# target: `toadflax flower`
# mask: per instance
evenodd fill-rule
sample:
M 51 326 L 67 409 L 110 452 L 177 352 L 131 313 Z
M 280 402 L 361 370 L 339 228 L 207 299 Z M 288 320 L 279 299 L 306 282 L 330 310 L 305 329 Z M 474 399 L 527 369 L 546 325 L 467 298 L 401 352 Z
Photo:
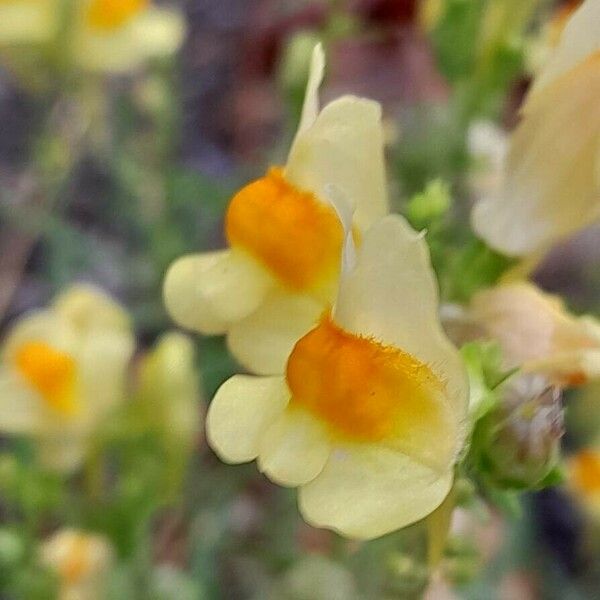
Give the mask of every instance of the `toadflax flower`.
M 526 372 L 544 374 L 558 384 L 567 385 L 581 384 L 600 376 L 600 323 L 590 316 L 577 317 L 569 313 L 560 298 L 544 293 L 532 284 L 524 281 L 502 284 L 482 291 L 475 295 L 471 303 L 471 316 L 484 328 L 488 335 L 500 343 L 509 368 L 519 366 Z
M 182 14 L 175 10 L 153 6 L 151 0 L 84 0 L 76 3 L 73 50 L 75 61 L 84 69 L 101 72 L 118 73 L 130 71 L 138 67 L 149 58 L 171 55 L 177 51 L 182 43 L 185 31 L 185 24 Z
M 173 264 L 166 277 L 164 293 L 166 305 L 173 318 L 182 325 L 206 334 L 227 334 L 230 351 L 250 370 L 263 374 L 281 373 L 294 342 L 316 322 L 335 294 L 339 273 L 339 257 L 344 233 L 335 211 L 348 212 L 346 197 L 355 208 L 354 228 L 357 238 L 373 222 L 387 213 L 387 204 L 380 105 L 367 99 L 345 96 L 331 102 L 319 112 L 317 92 L 323 75 L 324 58 L 321 46 L 315 46 L 300 125 L 284 168 L 271 168 L 264 177 L 249 184 L 234 196 L 227 210 L 225 228 L 230 249 L 183 257 Z
M 0 0 L 0 45 L 31 44 L 46 42 L 56 34 L 58 28 L 59 0 Z
M 505 179 L 502 193 L 489 197 L 478 204 L 473 211 L 473 225 L 478 234 L 496 249 L 510 255 L 530 255 L 542 253 L 559 240 L 600 218 L 600 4 L 597 0 L 586 0 L 573 15 L 564 30 L 558 45 L 537 77 L 522 109 L 522 121 L 513 135 L 505 166 Z
M 134 343 L 127 315 L 119 305 L 92 286 L 77 285 L 58 297 L 51 307 L 24 316 L 17 322 L 4 340 L 0 361 L 0 432 L 30 435 L 38 442 L 40 459 L 50 467 L 60 470 L 69 471 L 76 467 L 84 456 L 89 436 L 104 416 L 123 398 L 127 365 L 133 350 Z
M 72 529 L 61 529 L 41 545 L 40 554 L 40 562 L 58 576 L 58 600 L 103 600 L 106 596 L 106 577 L 113 563 L 114 553 L 110 542 L 103 536 Z
M 442 501 L 451 487 L 454 463 L 462 445 L 468 393 L 465 370 L 458 353 L 443 333 L 438 319 L 438 295 L 426 243 L 400 216 L 387 216 L 367 231 L 353 267 L 349 244 L 344 257 L 345 270 L 333 310 L 296 343 L 288 359 L 285 376 L 256 377 L 237 375 L 222 384 L 208 410 L 207 433 L 211 446 L 225 462 L 239 463 L 258 459 L 258 468 L 274 481 L 286 486 L 299 487 L 299 507 L 305 519 L 312 525 L 330 528 L 352 538 L 371 539 L 407 525 L 431 513 Z

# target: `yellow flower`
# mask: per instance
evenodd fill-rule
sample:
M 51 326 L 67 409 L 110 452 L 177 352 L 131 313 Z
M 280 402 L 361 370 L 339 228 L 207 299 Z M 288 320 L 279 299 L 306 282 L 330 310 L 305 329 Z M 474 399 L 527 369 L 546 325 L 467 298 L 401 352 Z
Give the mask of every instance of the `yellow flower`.
M 490 336 L 498 340 L 502 348 L 509 367 L 521 366 L 524 371 L 545 374 L 558 383 L 565 385 L 581 384 L 600 375 L 600 323 L 588 316 L 576 317 L 568 312 L 559 298 L 545 293 L 532 284 L 525 282 L 513 282 L 499 285 L 478 293 L 472 300 L 471 309 L 472 316 L 487 332 Z
M 315 46 L 301 121 L 285 167 L 270 169 L 265 176 L 243 188 L 231 201 L 226 216 L 226 233 L 231 249 L 183 257 L 171 266 L 165 282 L 165 303 L 172 317 L 183 326 L 208 334 L 227 333 L 230 350 L 249 370 L 263 374 L 281 373 L 294 342 L 313 325 L 332 300 L 337 285 L 343 232 L 336 213 L 351 214 L 346 198 L 355 207 L 354 230 L 357 237 L 373 222 L 387 213 L 387 204 L 380 105 L 367 99 L 345 96 L 332 102 L 319 111 L 317 94 L 324 70 L 324 56 L 320 46 Z
M 50 308 L 36 311 L 21 318 L 7 335 L 3 345 L 0 361 L 0 428 L 3 432 L 32 435 L 40 445 L 40 459 L 50 467 L 66 471 L 76 468 L 85 453 L 88 438 L 95 426 L 123 397 L 127 365 L 133 350 L 133 338 L 126 314 L 115 302 L 91 286 L 77 285 L 58 297 Z
M 505 167 L 505 180 L 502 193 L 491 196 L 478 204 L 473 212 L 473 226 L 480 236 L 495 248 L 509 255 L 526 255 L 544 252 L 557 241 L 574 233 L 600 217 L 600 5 L 596 0 L 586 0 L 574 14 L 563 31 L 560 42 L 537 77 L 522 110 L 522 121 L 513 135 Z
M 348 537 L 371 539 L 407 525 L 431 513 L 446 497 L 453 479 L 453 466 L 462 445 L 468 393 L 464 367 L 458 353 L 445 336 L 439 323 L 437 287 L 423 236 L 415 233 L 400 216 L 387 216 L 368 229 L 353 267 L 350 250 L 345 253 L 343 274 L 333 311 L 297 342 L 287 362 L 286 375 L 266 377 L 234 376 L 222 385 L 209 408 L 207 423 L 208 441 L 222 459 L 233 464 L 258 459 L 258 468 L 274 481 L 287 486 L 299 486 L 299 507 L 308 523 L 333 529 Z
M 585 448 L 569 458 L 566 462 L 567 480 L 567 488 L 572 495 L 576 498 L 594 519 L 600 519 L 600 451 L 594 448 Z
M 58 21 L 58 5 L 57 0 L 0 0 L 0 45 L 26 44 L 41 43 L 49 40 L 57 33 Z
M 77 7 L 74 48 L 75 60 L 81 67 L 88 70 L 115 73 L 127 72 L 140 66 L 146 60 L 154 57 L 167 56 L 176 52 L 182 43 L 185 32 L 185 23 L 182 15 L 176 10 L 154 7 L 149 0 L 83 0 Z
M 102 536 L 71 529 L 62 529 L 42 544 L 40 552 L 41 563 L 57 574 L 59 587 L 58 600 L 103 600 L 105 596 L 105 590 L 106 576 L 113 562 L 113 551 L 109 541 Z

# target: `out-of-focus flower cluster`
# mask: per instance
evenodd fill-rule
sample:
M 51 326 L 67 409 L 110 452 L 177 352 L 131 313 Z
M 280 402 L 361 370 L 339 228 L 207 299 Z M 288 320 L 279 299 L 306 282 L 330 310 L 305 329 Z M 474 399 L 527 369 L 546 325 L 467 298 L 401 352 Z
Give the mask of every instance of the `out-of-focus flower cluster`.
M 129 316 L 121 306 L 96 287 L 78 284 L 59 295 L 50 306 L 21 316 L 5 335 L 0 366 L 0 429 L 8 442 L 0 458 L 0 491 L 8 506 L 18 511 L 22 502 L 34 502 L 32 515 L 20 515 L 21 527 L 11 534 L 3 529 L 6 544 L 13 534 L 16 545 L 26 543 L 29 528 L 50 519 L 87 527 L 105 511 L 127 510 L 126 487 L 139 486 L 129 490 L 150 513 L 175 501 L 181 492 L 187 463 L 199 440 L 202 406 L 192 343 L 183 333 L 165 333 L 152 349 L 140 352 L 134 362 L 135 344 Z M 42 545 L 37 569 L 46 566 L 55 575 L 60 598 L 81 599 L 103 598 L 114 550 L 108 537 L 80 531 L 63 529 Z M 36 485 L 39 498 L 27 498 Z M 0 579 L 10 590 L 11 580 Z M 85 483 L 80 491 L 78 481 L 82 477 Z M 147 469 L 141 476 L 135 469 Z M 131 515 L 135 522 L 141 517 Z
M 48 60 L 63 67 L 110 73 L 126 72 L 137 67 L 150 58 L 172 55 L 182 43 L 185 27 L 183 16 L 173 9 L 160 8 L 148 0 L 19 0 L 4 0 L 0 6 L 0 52 L 14 50 L 30 46 Z

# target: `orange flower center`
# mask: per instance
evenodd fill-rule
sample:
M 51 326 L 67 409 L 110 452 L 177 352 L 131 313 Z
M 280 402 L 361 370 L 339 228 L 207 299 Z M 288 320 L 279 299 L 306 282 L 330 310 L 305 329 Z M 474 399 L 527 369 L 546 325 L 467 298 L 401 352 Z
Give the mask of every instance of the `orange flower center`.
M 41 396 L 52 409 L 64 415 L 70 415 L 77 411 L 77 405 L 75 399 L 75 392 L 76 366 L 73 358 L 68 354 L 53 348 L 44 342 L 38 341 L 31 341 L 25 343 L 18 348 L 14 357 L 15 365 L 18 371 Z
M 346 332 L 327 317 L 297 343 L 287 363 L 287 381 L 292 394 L 292 403 L 305 409 L 326 423 L 333 434 L 350 441 L 367 442 L 381 441 L 392 436 L 397 437 L 412 429 L 422 429 L 424 424 L 438 426 L 440 414 L 438 400 L 443 389 L 442 383 L 426 365 L 402 350 Z
M 573 484 L 576 489 L 584 494 L 596 494 L 600 492 L 600 454 L 591 450 L 582 450 L 571 459 L 571 475 Z
M 90 550 L 90 541 L 85 536 L 77 535 L 72 541 L 71 546 L 65 557 L 64 561 L 60 567 L 60 573 L 63 580 L 67 585 L 74 585 L 80 582 L 89 572 L 91 567 L 89 554 Z
M 104 31 L 110 31 L 121 27 L 145 9 L 149 4 L 149 0 L 91 0 L 87 10 L 87 22 L 91 28 Z
M 284 178 L 281 169 L 271 168 L 266 176 L 246 186 L 234 196 L 229 206 L 226 217 L 226 235 L 231 245 L 244 249 L 269 269 L 287 288 L 297 291 L 313 291 L 336 280 L 339 268 L 343 229 L 333 208 L 317 199 L 313 194 L 297 189 Z

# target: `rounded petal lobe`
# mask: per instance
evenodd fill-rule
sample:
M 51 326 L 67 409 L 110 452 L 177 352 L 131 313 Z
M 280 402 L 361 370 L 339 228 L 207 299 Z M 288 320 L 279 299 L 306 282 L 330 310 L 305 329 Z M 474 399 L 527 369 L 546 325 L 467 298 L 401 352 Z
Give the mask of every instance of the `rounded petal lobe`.
M 227 339 L 229 349 L 242 365 L 256 374 L 271 375 L 284 373 L 287 360 L 296 342 L 315 325 L 323 310 L 322 305 L 307 296 L 294 295 L 283 292 L 273 291 L 257 310 L 247 317 L 231 326 Z
M 321 471 L 327 460 L 330 450 L 330 445 L 325 431 L 319 422 L 308 413 L 300 409 L 292 407 L 285 410 L 271 425 L 266 431 L 261 440 L 258 461 L 259 469 L 263 472 L 273 481 L 279 484 L 292 487 L 304 484 L 314 479 Z
M 373 539 L 411 524 L 433 512 L 441 503 L 449 492 L 453 479 L 453 471 L 449 470 L 441 475 L 414 461 L 399 452 L 373 445 L 366 445 L 334 449 L 322 472 L 314 480 L 299 489 L 299 507 L 304 518 L 311 525 L 332 529 L 347 537 L 362 539 Z
M 291 150 L 286 167 L 285 174 L 290 182 L 313 193 L 323 200 L 327 201 L 325 189 L 330 185 L 340 189 L 356 207 L 355 222 L 361 230 L 365 230 L 376 220 L 388 213 L 388 206 L 383 149 L 383 134 L 381 122 L 381 109 L 378 103 L 367 99 L 345 96 L 328 104 L 320 113 L 312 126 L 299 133 Z
M 213 449 L 224 462 L 238 463 L 251 461 L 258 456 L 261 437 L 278 416 L 285 408 L 289 400 L 289 394 L 283 377 L 256 377 L 241 375 L 236 375 L 225 382 L 218 390 L 208 410 L 206 427 L 208 441 Z
M 3 367 L 0 371 L 0 429 L 3 433 L 34 434 L 43 426 L 44 407 L 43 402 L 35 391 L 28 386 L 18 375 L 10 369 Z
M 182 44 L 185 33 L 185 21 L 181 13 L 173 10 L 151 7 L 138 17 L 132 25 L 133 33 L 137 43 L 138 51 L 145 57 L 156 57 L 167 56 L 176 52 Z
M 272 280 L 265 270 L 241 253 L 227 250 L 187 256 L 176 261 L 170 268 L 166 275 L 164 287 L 164 298 L 167 309 L 175 321 L 187 328 L 197 330 L 205 334 L 217 334 L 226 332 L 230 324 L 251 314 L 259 305 L 272 284 Z
M 67 291 L 58 296 L 53 303 L 53 308 L 55 312 L 65 318 L 80 334 L 96 329 L 122 331 L 130 330 L 131 324 L 129 315 L 117 302 L 99 288 L 93 285 L 84 283 L 73 284 Z

